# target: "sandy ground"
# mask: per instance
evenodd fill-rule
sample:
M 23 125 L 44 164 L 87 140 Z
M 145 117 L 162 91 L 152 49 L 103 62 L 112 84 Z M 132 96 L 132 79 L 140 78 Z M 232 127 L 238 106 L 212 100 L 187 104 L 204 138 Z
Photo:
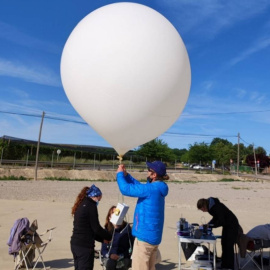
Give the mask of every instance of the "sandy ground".
M 123 201 L 130 206 L 128 214 L 128 221 L 132 222 L 134 209 L 136 202 L 136 198 L 122 197 L 115 182 L 49 181 L 40 180 L 36 181 L 0 181 L 0 262 L 0 270 L 13 269 L 13 258 L 8 253 L 7 241 L 9 237 L 11 227 L 16 219 L 26 217 L 32 222 L 34 218 L 38 220 L 39 227 L 38 232 L 40 233 L 51 227 L 55 227 L 52 241 L 45 251 L 43 256 L 46 266 L 52 269 L 73 269 L 73 261 L 69 243 L 72 230 L 72 218 L 70 211 L 76 197 L 82 187 L 95 183 L 103 191 L 103 198 L 98 207 L 100 222 L 104 224 L 105 216 L 110 206 Z M 176 237 L 176 223 L 182 214 L 190 223 L 202 223 L 203 219 L 209 220 L 211 216 L 196 209 L 196 203 L 199 198 L 213 196 L 217 197 L 231 209 L 236 215 L 245 232 L 257 225 L 270 222 L 270 181 L 248 182 L 211 182 L 189 183 L 168 183 L 170 191 L 166 199 L 165 221 L 163 239 L 160 248 L 162 261 L 156 268 L 169 270 L 178 268 L 178 241 Z M 98 260 L 95 260 L 95 269 L 101 269 Z M 215 228 L 214 233 L 220 234 L 220 230 Z M 220 256 L 220 242 L 217 247 Z M 42 269 L 40 262 L 37 269 Z M 101 247 L 98 242 L 95 247 Z

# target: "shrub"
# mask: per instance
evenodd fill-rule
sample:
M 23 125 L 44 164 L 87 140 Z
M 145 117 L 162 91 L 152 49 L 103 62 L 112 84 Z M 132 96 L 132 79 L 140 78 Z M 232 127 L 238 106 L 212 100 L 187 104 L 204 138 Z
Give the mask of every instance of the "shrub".
M 13 175 L 9 176 L 6 176 L 0 177 L 0 180 L 26 180 L 28 179 L 22 176 L 16 177 Z
M 224 178 L 218 181 L 223 182 L 229 182 L 240 181 L 240 180 L 229 178 Z

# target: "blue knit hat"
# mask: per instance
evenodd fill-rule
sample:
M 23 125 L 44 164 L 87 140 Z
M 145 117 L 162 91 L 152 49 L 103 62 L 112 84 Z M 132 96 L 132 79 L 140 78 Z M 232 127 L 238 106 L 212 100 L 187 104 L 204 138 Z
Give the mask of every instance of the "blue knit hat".
M 87 194 L 88 197 L 98 197 L 102 195 L 102 193 L 100 189 L 93 184 L 88 190 L 86 194 Z
M 148 168 L 153 170 L 153 171 L 157 173 L 157 175 L 161 176 L 162 177 L 166 175 L 167 174 L 166 171 L 166 167 L 164 163 L 160 161 L 153 161 L 155 162 L 150 163 L 152 162 L 146 162 Z

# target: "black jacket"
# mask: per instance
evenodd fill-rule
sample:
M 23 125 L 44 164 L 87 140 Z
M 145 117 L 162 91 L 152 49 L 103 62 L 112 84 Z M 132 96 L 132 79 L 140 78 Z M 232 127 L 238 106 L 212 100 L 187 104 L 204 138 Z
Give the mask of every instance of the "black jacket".
M 126 258 L 130 258 L 131 254 L 130 252 L 133 246 L 134 238 L 132 235 L 131 228 L 128 224 L 125 223 L 124 226 L 119 227 L 121 228 L 116 228 L 114 234 L 113 238 L 112 243 L 108 244 L 102 243 L 101 254 L 102 252 L 103 257 L 105 257 L 107 253 L 111 252 L 110 253 L 109 255 L 114 254 L 121 255 L 121 254 Z M 109 246 L 112 245 L 111 247 Z
M 222 226 L 223 228 L 230 227 L 234 227 L 238 228 L 239 225 L 237 217 L 234 215 L 232 211 L 227 208 L 224 204 L 219 201 L 219 199 L 210 197 L 209 199 L 208 197 L 208 210 L 209 214 L 213 216 L 212 220 L 208 223 L 213 225 L 214 228 Z
M 107 240 L 111 240 L 111 234 L 101 227 L 99 222 L 96 202 L 86 196 L 77 209 L 74 216 L 73 229 L 73 233 L 71 239 L 71 245 L 79 246 L 84 247 L 88 247 L 94 249 L 95 244 L 95 240 L 101 242 L 105 239 Z

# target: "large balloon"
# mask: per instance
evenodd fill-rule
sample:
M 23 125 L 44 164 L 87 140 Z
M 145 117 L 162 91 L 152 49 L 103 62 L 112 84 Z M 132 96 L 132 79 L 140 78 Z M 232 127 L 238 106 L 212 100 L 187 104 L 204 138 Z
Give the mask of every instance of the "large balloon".
M 69 36 L 64 48 L 61 61 L 61 78 L 66 93 L 72 105 L 86 122 L 114 147 L 119 155 L 123 155 L 128 151 L 157 137 L 166 131 L 179 118 L 188 98 L 191 79 L 190 64 L 185 46 L 179 34 L 172 24 L 163 16 L 155 10 L 140 4 L 130 3 L 115 3 L 97 9 L 82 19 Z

